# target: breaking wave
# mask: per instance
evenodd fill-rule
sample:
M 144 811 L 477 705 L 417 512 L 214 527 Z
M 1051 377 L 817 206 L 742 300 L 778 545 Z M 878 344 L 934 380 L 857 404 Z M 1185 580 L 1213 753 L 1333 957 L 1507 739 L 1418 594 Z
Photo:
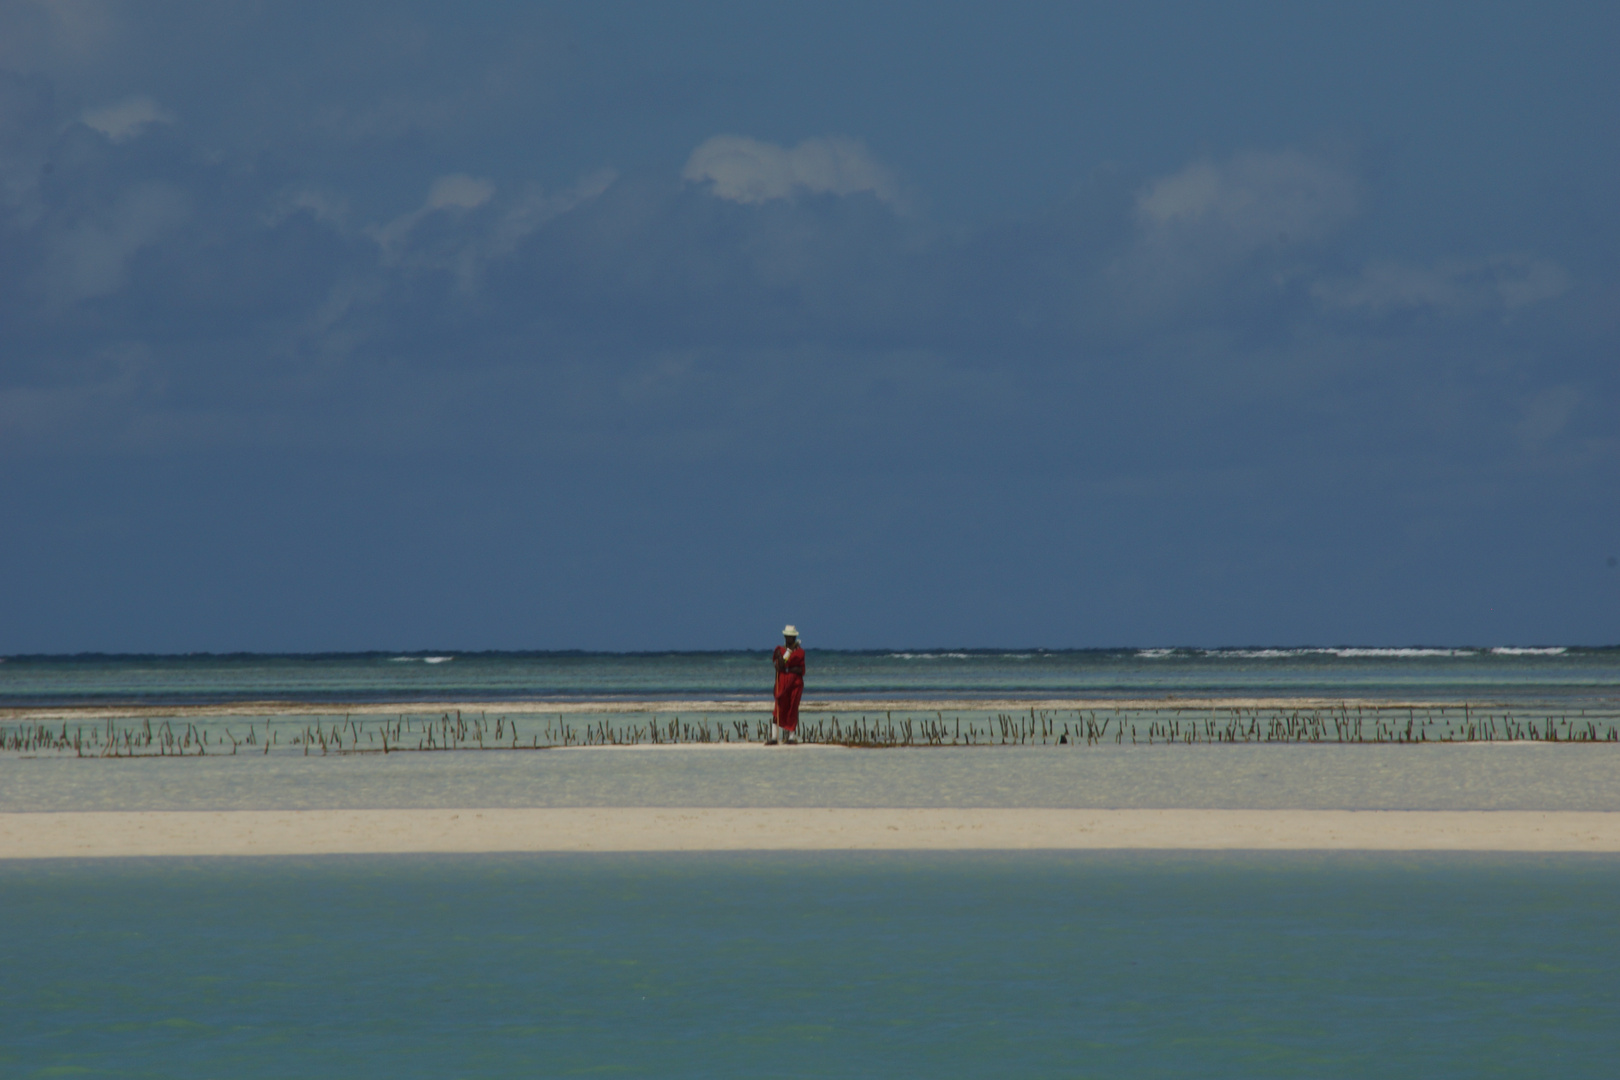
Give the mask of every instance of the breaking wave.
M 1486 655 L 1505 656 L 1558 656 L 1567 654 L 1570 647 L 1493 647 L 1488 649 L 1455 647 L 1348 647 L 1241 648 L 1180 649 L 1176 648 L 1147 648 L 1134 650 L 1134 658 L 1150 660 L 1184 656 L 1200 656 L 1215 659 L 1275 659 L 1280 660 L 1314 657 L 1330 657 L 1348 659 L 1410 659 L 1467 657 Z
M 1409 658 L 1471 656 L 1476 654 L 1476 650 L 1468 649 L 1438 648 L 1339 648 L 1318 650 L 1323 653 L 1327 653 L 1343 658 Z

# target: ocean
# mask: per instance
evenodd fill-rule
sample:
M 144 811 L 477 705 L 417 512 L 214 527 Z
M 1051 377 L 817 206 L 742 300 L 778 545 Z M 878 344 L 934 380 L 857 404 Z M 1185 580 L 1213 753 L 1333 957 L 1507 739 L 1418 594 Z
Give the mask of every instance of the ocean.
M 1047 853 L 384 857 L 0 863 L 0 902 L 9 930 L 0 937 L 0 1074 L 10 1077 L 448 1078 L 601 1075 L 656 1078 L 863 1077 L 1361 1078 L 1612 1077 L 1619 1050 L 1620 860 L 1571 856 Z
M 1619 1058 L 1620 858 L 1575 855 L 1040 851 L 0 860 L 1 1076 L 452 1078 L 604 1074 L 637 1077 L 1610 1077 Z M 0 812 L 547 806 L 911 806 L 1620 810 L 1620 741 L 1580 738 L 1620 712 L 1620 649 L 811 652 L 808 701 L 868 733 L 956 719 L 982 739 L 766 749 L 716 732 L 756 735 L 770 670 L 766 654 L 359 654 L 332 656 L 6 657 L 0 674 Z M 1257 707 L 1244 700 L 1291 698 L 1356 704 Z M 1113 707 L 1048 709 L 1054 699 L 1116 699 Z M 716 715 L 669 710 L 709 701 Z M 542 734 L 577 739 L 541 750 Z
M 1620 647 L 1479 647 L 862 651 L 808 650 L 807 697 L 832 703 L 863 698 L 932 700 L 1092 698 L 1305 697 L 1530 704 L 1569 709 L 1620 706 Z M 768 650 L 692 653 L 355 653 L 298 655 L 10 656 L 0 662 L 0 708 L 99 705 L 189 706 L 255 701 L 332 705 L 432 701 L 481 703 L 692 700 L 738 701 L 767 699 L 772 679 Z

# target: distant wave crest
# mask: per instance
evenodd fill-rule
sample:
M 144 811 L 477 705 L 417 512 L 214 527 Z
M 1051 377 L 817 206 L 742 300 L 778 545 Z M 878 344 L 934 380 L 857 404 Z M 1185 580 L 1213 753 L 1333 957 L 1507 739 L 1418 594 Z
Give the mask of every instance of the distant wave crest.
M 1316 656 L 1349 659 L 1408 659 L 1470 657 L 1488 654 L 1498 656 L 1559 656 L 1568 653 L 1569 647 L 1495 647 L 1487 649 L 1452 647 L 1317 647 L 1219 648 L 1201 649 L 1179 648 L 1141 648 L 1134 651 L 1135 658 L 1148 660 L 1200 656 L 1215 659 L 1242 659 L 1283 660 Z
M 1447 648 L 1338 648 L 1317 650 L 1343 658 L 1412 658 L 1466 656 L 1475 655 L 1475 650 Z
M 1197 650 L 1197 655 L 1223 659 L 1286 659 L 1319 656 L 1353 659 L 1366 658 L 1393 659 L 1449 657 L 1462 657 L 1478 655 L 1479 650 L 1463 648 L 1408 647 L 1305 647 L 1301 648 L 1268 648 L 1250 649 L 1234 648 Z M 1150 649 L 1137 651 L 1138 658 L 1160 658 L 1173 655 L 1178 651 L 1173 649 Z

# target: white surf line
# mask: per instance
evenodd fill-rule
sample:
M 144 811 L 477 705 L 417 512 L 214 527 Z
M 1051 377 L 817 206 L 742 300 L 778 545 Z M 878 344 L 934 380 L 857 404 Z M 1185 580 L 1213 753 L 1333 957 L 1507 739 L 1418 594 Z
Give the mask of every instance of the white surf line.
M 791 808 L 572 808 L 564 809 L 439 809 L 171 812 L 53 812 L 0 814 L 0 858 L 27 859 L 150 856 L 232 856 L 406 853 L 913 850 L 1317 850 L 1539 852 L 1620 852 L 1620 812 L 1248 810 L 917 809 Z

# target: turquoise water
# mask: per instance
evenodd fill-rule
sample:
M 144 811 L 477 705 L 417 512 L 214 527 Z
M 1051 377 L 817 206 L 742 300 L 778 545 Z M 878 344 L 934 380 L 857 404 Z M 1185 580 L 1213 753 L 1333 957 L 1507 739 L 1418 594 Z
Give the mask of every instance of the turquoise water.
M 1620 1044 L 1619 860 L 1576 856 L 1014 854 L 457 857 L 0 863 L 0 902 L 9 930 L 0 940 L 0 1075 L 59 1076 L 436 1078 L 607 1075 L 634 1077 L 1388 1077 L 1613 1077 Z
M 1620 648 L 1254 649 L 977 650 L 904 652 L 845 652 L 810 649 L 807 696 L 828 701 L 851 698 L 1269 696 L 1554 702 L 1565 708 L 1620 702 Z M 565 653 L 393 654 L 11 657 L 0 663 L 0 706 L 87 704 L 193 704 L 256 700 L 345 703 L 438 700 L 461 701 L 768 698 L 772 672 L 766 650 L 729 652 L 641 654 Z
M 441 1078 L 600 1074 L 636 1077 L 1434 1077 L 1614 1075 L 1620 990 L 1620 860 L 1610 857 L 1207 853 L 782 854 L 1 861 L 0 1076 Z M 207 704 L 268 698 L 335 705 L 332 716 L 276 719 L 277 752 L 227 755 L 243 717 L 198 720 L 178 758 L 82 758 L 30 744 L 0 756 L 0 811 L 555 806 L 1010 806 L 1620 810 L 1620 744 L 1228 745 L 1035 745 L 895 750 L 713 746 L 323 756 L 292 737 L 315 722 L 328 749 L 345 703 L 441 699 L 501 701 L 762 696 L 770 671 L 763 654 L 251 657 L 9 658 L 0 665 L 0 706 Z M 812 697 L 1287 696 L 1513 702 L 1511 710 L 1612 715 L 1620 701 L 1620 649 L 1505 654 L 1476 649 L 1405 652 L 1301 651 L 895 654 L 812 653 Z

